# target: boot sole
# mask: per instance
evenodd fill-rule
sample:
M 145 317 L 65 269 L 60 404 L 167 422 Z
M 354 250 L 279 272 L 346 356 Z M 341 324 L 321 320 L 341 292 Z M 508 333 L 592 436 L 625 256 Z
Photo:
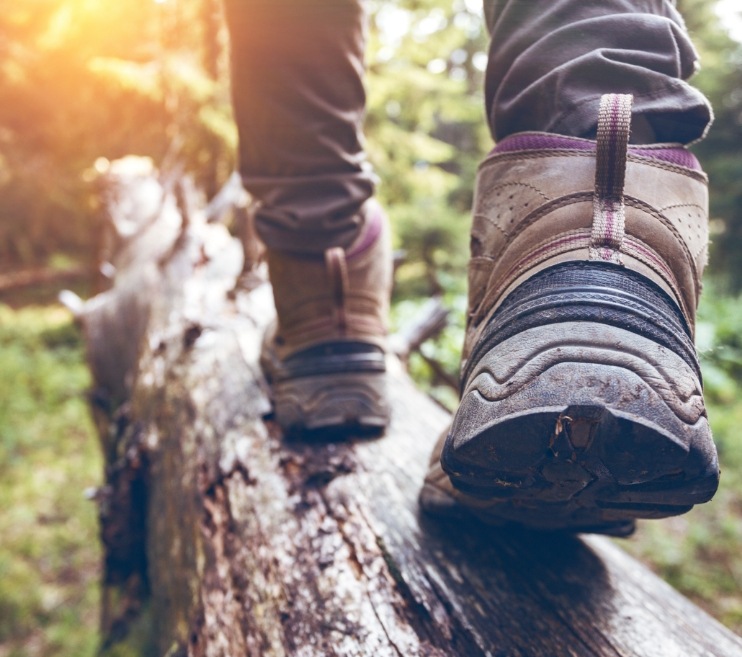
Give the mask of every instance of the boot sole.
M 360 431 L 381 431 L 388 425 L 390 413 L 387 397 L 386 374 L 382 372 L 343 373 L 321 374 L 276 382 L 273 389 L 276 420 L 286 433 L 338 430 L 345 432 Z
M 541 529 L 572 529 L 626 527 L 636 518 L 659 518 L 681 514 L 710 499 L 718 488 L 718 463 L 697 374 L 682 357 L 652 340 L 615 326 L 586 322 L 565 322 L 528 329 L 498 344 L 481 357 L 473 369 L 442 452 L 441 464 L 456 489 L 487 502 L 484 511 L 490 519 L 517 523 Z

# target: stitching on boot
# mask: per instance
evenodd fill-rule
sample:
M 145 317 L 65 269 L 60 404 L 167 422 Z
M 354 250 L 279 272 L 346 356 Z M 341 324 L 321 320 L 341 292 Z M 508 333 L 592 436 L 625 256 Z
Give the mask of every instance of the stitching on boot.
M 592 233 L 590 248 L 590 259 L 622 264 L 620 251 L 625 231 L 625 209 L 623 196 L 631 118 L 632 96 L 624 94 L 605 94 L 601 98 L 598 123 L 595 185 Z
M 680 289 L 680 285 L 674 273 L 668 266 L 662 257 L 654 250 L 642 242 L 634 239 L 627 236 L 624 242 L 624 253 L 628 256 L 632 257 L 641 262 L 648 267 L 666 281 L 673 293 L 672 296 L 685 315 L 685 309 L 682 298 L 677 294 L 676 290 Z
M 552 213 L 558 209 L 582 202 L 591 201 L 593 194 L 590 192 L 575 192 L 554 199 L 548 203 L 542 205 L 526 215 L 516 224 L 511 232 L 507 234 L 508 239 L 514 239 L 524 231 L 543 217 Z M 491 254 L 492 259 L 497 260 L 502 256 L 508 246 L 508 242 L 503 242 L 496 251 Z M 488 223 L 492 223 L 493 220 L 489 219 L 486 215 L 481 215 L 482 219 L 487 219 Z
M 556 237 L 545 240 L 534 246 L 532 251 L 516 263 L 502 276 L 503 280 L 512 281 L 530 268 L 558 255 L 572 251 L 583 249 L 590 245 L 590 235 L 584 230 L 578 229 L 561 233 Z
M 671 232 L 681 246 L 686 256 L 688 264 L 691 269 L 692 275 L 694 282 L 695 296 L 697 300 L 700 294 L 699 282 L 700 276 L 696 263 L 691 252 L 688 244 L 670 218 L 647 203 L 633 197 L 628 196 L 624 199 L 626 204 L 647 214 L 655 218 L 665 225 Z
M 523 160 L 541 159 L 567 156 L 573 158 L 577 157 L 590 158 L 595 157 L 595 150 L 585 151 L 563 149 L 556 149 L 552 150 L 542 150 L 531 152 L 520 151 L 500 153 L 491 156 L 480 165 L 480 170 L 482 171 L 507 161 L 514 160 L 518 161 Z M 653 158 L 629 153 L 626 159 L 633 163 L 648 165 L 656 168 L 690 177 L 702 183 L 708 183 L 708 176 L 703 172 L 679 166 Z

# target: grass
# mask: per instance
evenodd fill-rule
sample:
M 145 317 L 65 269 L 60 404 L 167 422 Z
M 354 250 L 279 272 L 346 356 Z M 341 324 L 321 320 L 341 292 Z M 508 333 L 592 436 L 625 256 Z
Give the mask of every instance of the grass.
M 84 361 L 81 340 L 68 312 L 58 306 L 28 307 L 15 311 L 0 304 L 0 528 L 0 657 L 26 657 L 57 655 L 83 657 L 96 654 L 99 594 L 98 587 L 100 554 L 95 506 L 84 498 L 84 489 L 99 484 L 102 465 L 85 399 L 90 380 Z

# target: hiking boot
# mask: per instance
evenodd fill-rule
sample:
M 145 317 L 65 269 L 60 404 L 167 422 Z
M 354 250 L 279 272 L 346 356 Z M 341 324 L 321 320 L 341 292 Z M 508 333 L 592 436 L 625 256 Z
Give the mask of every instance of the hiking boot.
M 388 424 L 389 412 L 386 389 L 385 363 L 387 324 L 392 271 L 391 247 L 386 217 L 377 203 L 371 199 L 360 209 L 364 216 L 362 233 L 347 250 L 337 247 L 328 249 L 320 256 L 294 254 L 267 249 L 267 259 L 277 312 L 277 321 L 265 337 L 261 363 L 272 385 L 276 420 L 286 432 L 325 430 L 381 430 Z
M 631 532 L 635 518 L 656 518 L 680 514 L 712 497 L 718 485 L 718 463 L 702 395 L 701 374 L 693 342 L 695 315 L 707 253 L 707 180 L 694 156 L 679 144 L 628 145 L 632 96 L 609 95 L 602 97 L 596 141 L 539 133 L 520 133 L 502 140 L 480 168 L 475 201 L 469 281 L 469 316 L 462 364 L 461 401 L 449 431 L 441 438 L 420 499 L 425 509 L 440 512 L 463 508 L 492 523 L 516 523 L 539 529 L 565 529 L 623 535 Z

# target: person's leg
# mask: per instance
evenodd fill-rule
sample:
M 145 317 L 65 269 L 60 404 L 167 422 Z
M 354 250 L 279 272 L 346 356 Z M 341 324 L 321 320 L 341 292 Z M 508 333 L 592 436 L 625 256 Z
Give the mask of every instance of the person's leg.
M 711 498 L 718 484 L 718 465 L 703 402 L 699 368 L 692 338 L 707 241 L 707 180 L 694 157 L 679 144 L 702 136 L 711 116 L 706 100 L 682 80 L 694 70 L 695 54 L 670 3 L 620 0 L 587 3 L 580 0 L 508 0 L 487 7 L 493 42 L 486 95 L 492 133 L 501 140 L 480 168 L 475 196 L 469 275 L 469 312 L 462 367 L 462 397 L 449 434 L 440 441 L 422 496 L 423 506 L 441 511 L 453 498 L 489 521 L 522 523 L 533 527 L 623 534 L 632 530 L 634 518 L 675 515 Z M 631 123 L 639 124 L 638 145 L 628 146 Z
M 484 0 L 486 20 L 491 39 L 485 86 L 487 116 L 493 136 L 497 141 L 513 133 L 535 130 L 577 137 L 595 137 L 596 119 L 601 95 L 605 93 L 631 94 L 633 98 L 632 140 L 638 143 L 667 142 L 688 143 L 701 137 L 710 123 L 712 109 L 703 94 L 686 82 L 698 67 L 698 55 L 685 29 L 682 18 L 670 0 L 602 0 L 598 2 L 573 0 Z
M 384 351 L 391 273 L 391 257 L 385 216 L 372 197 L 375 179 L 367 162 L 362 143 L 364 105 L 363 68 L 365 21 L 361 0 L 225 0 L 231 39 L 234 111 L 239 133 L 239 166 L 245 188 L 260 202 L 255 216 L 256 230 L 267 247 L 268 268 L 277 308 L 277 325 L 264 350 L 264 366 L 272 382 L 277 421 L 290 430 L 384 426 L 389 415 L 385 396 Z
M 239 133 L 239 165 L 245 188 L 262 203 L 256 217 L 256 228 L 267 247 L 301 253 L 322 254 L 328 247 L 348 247 L 359 234 L 361 217 L 357 211 L 373 193 L 375 180 L 362 146 L 362 123 L 365 105 L 363 70 L 365 19 L 360 0 L 225 0 L 231 41 L 234 112 Z

